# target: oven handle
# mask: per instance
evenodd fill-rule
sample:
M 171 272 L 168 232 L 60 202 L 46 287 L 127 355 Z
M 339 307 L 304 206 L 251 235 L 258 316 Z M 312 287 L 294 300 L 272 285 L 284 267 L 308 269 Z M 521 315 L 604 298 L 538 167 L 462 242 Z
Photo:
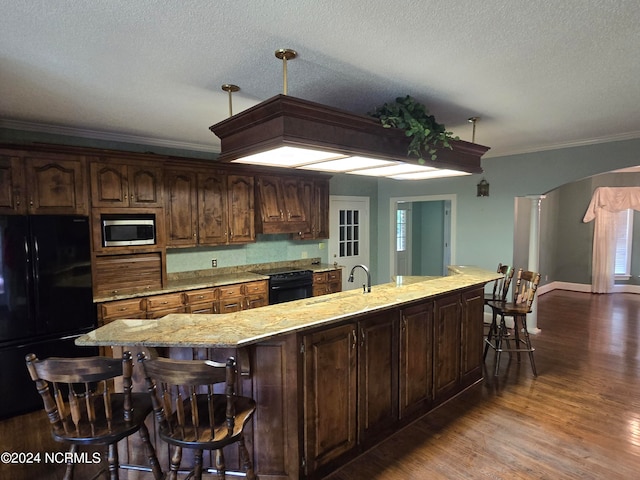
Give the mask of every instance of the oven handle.
M 293 283 L 291 284 L 274 286 L 270 286 L 270 290 L 278 290 L 296 288 L 301 288 L 313 286 L 313 284 L 311 283 Z

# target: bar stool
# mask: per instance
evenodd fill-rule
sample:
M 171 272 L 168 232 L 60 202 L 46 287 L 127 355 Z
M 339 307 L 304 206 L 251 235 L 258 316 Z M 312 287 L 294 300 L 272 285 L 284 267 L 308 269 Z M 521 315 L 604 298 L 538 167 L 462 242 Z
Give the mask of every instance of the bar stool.
M 132 393 L 132 357 L 130 352 L 125 352 L 121 360 L 106 357 L 62 358 L 52 357 L 41 361 L 32 352 L 25 357 L 27 368 L 41 396 L 49 419 L 54 440 L 70 445 L 70 457 L 74 459 L 80 445 L 99 445 L 107 447 L 109 479 L 115 480 L 119 479 L 119 468 L 117 442 L 139 431 L 154 478 L 160 480 L 163 476 L 144 421 L 153 408 L 146 393 Z M 122 377 L 123 393 L 114 393 L 110 387 L 116 377 Z M 73 478 L 74 463 L 68 462 L 64 479 L 69 480 Z
M 501 274 L 502 276 L 493 282 L 493 288 L 491 293 L 486 293 L 484 299 L 484 304 L 492 309 L 492 320 L 488 331 L 483 354 L 483 360 L 485 360 L 493 337 L 497 334 L 498 325 L 497 324 L 498 310 L 494 305 L 506 302 L 507 297 L 511 282 L 514 275 L 514 271 L 513 267 L 499 263 L 497 269 L 497 273 Z
M 215 451 L 215 469 L 219 479 L 225 480 L 225 462 L 223 447 L 233 443 L 238 443 L 241 462 L 247 478 L 251 480 L 256 479 L 251 460 L 244 442 L 244 428 L 257 406 L 253 399 L 235 394 L 236 370 L 236 361 L 231 356 L 225 364 L 207 360 L 175 360 L 161 357 L 149 358 L 141 352 L 138 356 L 143 368 L 146 383 L 151 399 L 161 439 L 174 447 L 167 480 L 176 480 L 181 463 L 183 448 L 195 450 L 193 469 L 186 478 L 201 480 L 203 471 L 202 458 L 203 450 Z M 225 384 L 225 394 L 214 394 L 214 384 Z
M 528 353 L 533 373 L 537 377 L 537 372 L 533 353 L 535 349 L 532 346 L 526 322 L 526 315 L 530 313 L 540 279 L 540 273 L 529 271 L 525 271 L 521 268 L 518 272 L 516 283 L 513 293 L 513 302 L 499 301 L 490 301 L 486 302 L 494 312 L 494 322 L 496 322 L 496 316 L 500 317 L 500 323 L 492 326 L 485 340 L 485 358 L 488 346 L 495 350 L 495 375 L 498 375 L 501 352 L 517 353 L 518 363 L 520 359 L 520 352 Z M 512 317 L 514 324 L 512 329 L 507 328 L 505 317 Z M 511 331 L 513 331 L 514 346 L 510 346 Z M 493 343 L 491 337 L 492 327 L 495 328 Z M 521 331 L 523 335 L 519 336 Z

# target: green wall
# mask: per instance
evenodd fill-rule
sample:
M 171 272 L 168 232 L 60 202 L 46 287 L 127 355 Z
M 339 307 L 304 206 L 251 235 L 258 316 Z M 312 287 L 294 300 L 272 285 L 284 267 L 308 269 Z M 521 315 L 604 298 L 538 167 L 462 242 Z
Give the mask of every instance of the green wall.
M 330 195 L 365 196 L 370 198 L 371 265 L 375 284 L 390 278 L 390 198 L 456 194 L 457 203 L 457 233 L 453 263 L 477 265 L 492 270 L 498 263 L 512 260 L 514 252 L 514 209 L 516 197 L 549 193 L 549 198 L 543 201 L 543 208 L 549 208 L 541 220 L 541 271 L 549 282 L 555 280 L 590 284 L 591 235 L 592 224 L 580 224 L 586 205 L 581 198 L 594 187 L 579 183 L 557 192 L 551 192 L 563 185 L 616 169 L 640 165 L 640 139 L 636 139 L 485 159 L 482 163 L 485 174 L 423 181 L 399 181 L 337 174 L 330 182 Z M 252 262 L 267 255 L 270 261 L 298 259 L 304 254 L 326 260 L 327 248 L 321 249 L 318 242 L 295 242 L 281 236 L 264 236 L 258 243 L 240 247 L 223 247 L 169 251 L 169 271 L 176 271 L 206 268 L 212 258 L 218 258 L 220 266 L 237 262 Z M 215 158 L 216 153 L 191 151 L 17 131 L 9 129 L 0 129 L 0 143 L 28 143 L 36 141 L 183 156 L 198 158 Z M 490 197 L 476 197 L 476 185 L 484 177 L 490 184 Z M 638 267 L 638 252 L 634 252 L 633 269 Z M 640 221 L 635 221 L 636 231 L 640 228 Z

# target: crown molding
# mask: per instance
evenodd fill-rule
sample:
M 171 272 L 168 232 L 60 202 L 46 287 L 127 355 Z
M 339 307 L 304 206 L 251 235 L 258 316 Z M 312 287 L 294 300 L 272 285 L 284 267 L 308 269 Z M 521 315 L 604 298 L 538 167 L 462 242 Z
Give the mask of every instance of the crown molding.
M 499 147 L 493 147 L 487 154 L 483 156 L 483 159 L 495 158 L 515 155 L 526 154 L 569 148 L 588 146 L 597 144 L 606 143 L 629 140 L 634 140 L 640 138 L 640 131 L 634 131 L 625 133 L 583 140 L 567 142 L 561 142 L 547 145 L 525 148 L 509 150 L 500 150 Z
M 0 119 L 0 128 L 4 128 L 25 131 L 58 135 L 77 137 L 115 142 L 119 142 L 153 146 L 175 149 L 197 151 L 212 153 L 219 153 L 219 147 L 212 145 L 184 142 L 148 137 L 109 132 L 71 127 L 67 127 L 49 124 L 28 122 L 16 120 Z

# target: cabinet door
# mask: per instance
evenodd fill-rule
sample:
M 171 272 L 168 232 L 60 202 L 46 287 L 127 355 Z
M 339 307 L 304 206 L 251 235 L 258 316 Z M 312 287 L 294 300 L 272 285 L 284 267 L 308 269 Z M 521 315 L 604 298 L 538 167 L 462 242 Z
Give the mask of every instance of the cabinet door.
M 166 186 L 167 194 L 165 210 L 167 218 L 167 246 L 195 246 L 197 242 L 197 192 L 196 175 L 194 172 L 182 171 L 168 171 L 166 174 Z
M 313 220 L 314 238 L 325 239 L 329 238 L 329 180 L 316 180 L 314 183 L 314 198 L 312 214 L 313 216 Z
M 128 202 L 130 207 L 161 207 L 163 203 L 162 172 L 162 168 L 143 165 L 129 165 L 127 170 L 128 180 Z
M 284 221 L 284 210 L 280 193 L 279 178 L 277 177 L 263 176 L 258 179 L 258 187 L 262 224 L 276 223 L 280 223 Z
M 301 200 L 307 222 L 305 222 L 304 226 L 300 231 L 298 235 L 293 234 L 295 239 L 311 239 L 316 238 L 315 218 L 314 214 L 316 206 L 314 205 L 315 195 L 315 182 L 311 179 L 302 179 L 300 183 Z
M 461 307 L 459 295 L 452 295 L 435 300 L 434 357 L 434 392 L 436 401 L 447 399 L 458 387 L 460 375 L 460 348 L 461 332 L 460 311 Z
M 124 207 L 128 206 L 127 166 L 122 164 L 106 162 L 102 163 L 92 163 L 90 166 L 91 188 L 91 201 L 93 207 Z
M 374 315 L 359 323 L 359 340 L 360 344 L 358 361 L 359 369 L 358 376 L 359 382 L 358 419 L 360 443 L 367 443 L 378 437 L 397 422 L 398 414 L 397 340 L 397 310 Z
M 25 158 L 26 174 L 28 197 L 28 213 L 33 214 L 87 214 L 86 196 L 84 184 L 85 180 L 84 169 L 84 158 L 67 156 L 63 158 L 58 157 L 36 156 Z
M 426 302 L 402 310 L 400 322 L 400 344 L 399 387 L 400 397 L 399 412 L 400 418 L 404 418 L 414 413 L 427 411 L 432 399 L 433 377 L 433 302 Z
M 306 221 L 305 211 L 303 207 L 302 196 L 302 185 L 299 179 L 295 178 L 288 178 L 286 177 L 281 179 L 282 185 L 282 193 L 283 199 L 285 220 L 288 222 L 295 222 L 297 223 Z
M 198 193 L 199 197 L 198 208 L 199 225 L 198 234 L 198 243 L 205 245 L 227 244 L 228 240 L 228 215 L 227 192 L 227 176 L 214 171 L 210 173 L 198 172 Z
M 254 199 L 254 181 L 253 177 L 233 175 L 228 176 L 228 184 L 229 224 L 230 232 L 229 243 L 246 243 L 255 242 L 255 222 Z
M 462 331 L 461 350 L 461 381 L 463 387 L 470 385 L 482 377 L 482 363 L 484 328 L 483 322 L 484 300 L 484 289 L 478 289 L 462 294 L 462 323 L 461 327 Z
M 5 155 L 0 155 L 0 214 L 22 214 L 26 212 L 26 204 L 25 200 L 26 196 L 23 169 L 19 158 Z
M 303 336 L 304 356 L 304 421 L 306 428 L 304 442 L 304 455 L 306 459 L 307 474 L 348 452 L 355 448 L 357 431 L 356 421 L 357 383 L 356 379 L 357 337 L 356 325 L 351 323 Z

